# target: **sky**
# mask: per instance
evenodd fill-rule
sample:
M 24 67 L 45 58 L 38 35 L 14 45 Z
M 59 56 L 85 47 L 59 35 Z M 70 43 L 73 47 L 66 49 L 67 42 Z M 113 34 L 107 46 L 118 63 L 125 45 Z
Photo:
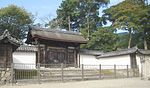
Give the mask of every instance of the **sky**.
M 5 7 L 12 4 L 16 5 L 25 9 L 30 13 L 32 13 L 35 17 L 36 18 L 35 23 L 44 23 L 44 22 L 52 19 L 56 17 L 57 15 L 56 16 L 56 11 L 59 7 L 61 4 L 61 2 L 64 0 L 0 0 L 0 8 Z M 122 0 L 110 0 L 110 4 L 107 6 L 109 7 L 113 5 L 119 4 L 117 3 L 124 1 Z M 104 9 L 100 9 L 100 17 L 102 14 L 102 10 Z M 47 18 L 49 19 L 46 19 Z
M 58 9 L 61 4 L 61 2 L 64 0 L 0 0 L 0 8 L 5 7 L 12 4 L 16 5 L 25 9 L 30 13 L 32 13 L 35 17 L 36 18 L 35 23 L 44 23 L 44 22 L 54 18 L 58 15 L 56 15 L 56 10 Z M 110 3 L 110 5 L 108 7 L 112 5 L 114 5 L 118 3 L 119 2 L 124 1 L 122 0 L 111 0 Z M 99 13 L 102 14 L 101 12 Z M 99 10 L 101 11 L 103 10 Z
M 60 3 L 61 5 L 62 0 L 0 0 L 0 8 L 5 7 L 12 4 L 16 5 L 25 9 L 30 13 L 33 13 L 31 14 L 35 15 L 36 18 L 35 23 L 42 22 L 44 22 L 40 19 L 45 19 L 47 16 L 50 20 L 51 19 L 56 17 L 56 12 L 57 8 L 59 8 Z

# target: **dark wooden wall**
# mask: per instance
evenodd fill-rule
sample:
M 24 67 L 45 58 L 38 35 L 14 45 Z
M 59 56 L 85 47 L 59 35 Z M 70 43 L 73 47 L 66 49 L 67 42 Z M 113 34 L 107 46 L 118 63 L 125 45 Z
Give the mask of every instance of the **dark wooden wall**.
M 67 64 L 77 64 L 77 49 L 75 48 L 73 49 L 56 47 L 45 46 L 41 46 L 43 47 L 40 47 L 40 63 L 43 64 L 58 64 L 62 63 Z
M 12 48 L 11 44 L 0 44 L 0 67 L 10 67 L 10 65 L 12 61 Z

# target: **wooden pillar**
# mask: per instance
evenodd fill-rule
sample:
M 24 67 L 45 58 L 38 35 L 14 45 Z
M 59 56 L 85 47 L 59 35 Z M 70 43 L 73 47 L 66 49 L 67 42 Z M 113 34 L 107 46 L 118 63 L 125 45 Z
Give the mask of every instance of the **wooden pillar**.
M 116 71 L 116 65 L 114 63 L 114 78 L 118 77 L 117 76 Z
M 99 66 L 99 79 L 103 78 L 102 77 L 102 72 L 101 63 Z
M 127 64 L 127 78 L 129 78 L 129 66 Z
M 14 78 L 14 63 L 11 63 L 10 73 L 11 75 L 10 80 L 13 86 Z
M 74 53 L 74 65 L 76 68 L 77 64 L 77 51 L 76 46 L 73 51 Z
M 40 63 L 37 63 L 37 77 L 38 75 L 37 79 L 39 84 L 41 84 L 40 81 L 40 77 L 41 79 L 40 74 Z
M 64 79 L 64 72 L 63 67 L 64 69 L 63 63 L 61 63 L 61 80 L 63 83 Z
M 7 46 L 6 45 L 2 45 L 4 46 L 4 59 L 3 57 L 4 61 L 3 64 L 5 68 L 7 65 Z
M 40 43 L 36 37 L 35 41 L 37 45 L 38 50 L 38 54 L 37 63 L 40 63 Z
M 78 57 L 79 59 L 78 58 L 79 68 L 80 66 L 80 44 L 78 47 Z
M 68 54 L 69 56 L 68 51 L 68 45 L 65 49 L 65 64 L 67 64 L 69 60 L 68 59 Z
M 84 80 L 84 65 L 82 63 L 82 71 L 81 69 L 82 73 L 82 80 Z
M 5 60 L 6 64 L 6 67 L 8 67 L 9 59 L 8 48 L 9 46 L 8 45 L 5 47 L 6 51 L 5 56 L 6 56 Z M 10 52 L 10 51 L 9 50 L 9 52 Z
M 40 43 L 38 41 L 38 63 L 40 63 Z
M 44 59 L 43 64 L 46 64 L 47 54 L 47 45 L 45 45 L 44 48 L 44 57 L 43 61 Z
M 11 46 L 10 49 L 10 58 L 9 59 L 10 61 L 9 64 L 11 68 L 11 63 L 13 63 L 13 46 Z

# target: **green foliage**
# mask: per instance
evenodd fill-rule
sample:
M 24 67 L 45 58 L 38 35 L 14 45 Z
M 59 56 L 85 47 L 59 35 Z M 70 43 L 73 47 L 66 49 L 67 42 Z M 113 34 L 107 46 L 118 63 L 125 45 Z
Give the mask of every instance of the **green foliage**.
M 137 15 L 141 13 L 142 9 L 140 5 L 137 5 L 133 3 L 132 2 L 127 0 L 128 1 L 124 1 L 119 4 L 115 6 L 113 6 L 110 8 L 106 10 L 104 10 L 105 15 L 103 16 L 106 16 L 108 20 L 111 20 L 109 21 L 113 22 L 114 29 L 115 28 L 125 30 L 133 29 L 131 30 L 134 31 L 135 31 L 139 29 L 139 27 L 137 24 L 136 26 L 136 22 L 140 19 L 139 18 Z
M 112 6 L 111 8 L 104 10 L 104 16 L 105 18 L 113 23 L 112 25 L 115 29 L 120 30 L 128 30 L 129 32 L 129 37 L 127 34 L 128 41 L 129 43 L 128 42 L 128 47 L 131 46 L 139 45 L 141 48 L 141 40 L 142 38 L 144 42 L 145 38 L 147 38 L 147 32 L 150 27 L 149 24 L 150 24 L 149 20 L 150 22 L 150 10 L 149 6 L 145 6 L 145 2 L 140 0 L 126 0 L 122 2 L 115 6 Z M 136 37 L 132 35 L 136 35 L 134 34 L 140 35 Z M 141 35 L 141 32 L 143 32 L 143 35 Z M 134 41 L 137 40 L 139 41 Z M 140 39 L 138 39 L 139 37 Z
M 77 7 L 79 3 L 79 0 L 64 0 L 63 2 L 62 0 L 61 6 L 60 6 L 58 10 L 57 8 L 57 18 L 55 19 L 59 19 L 61 22 L 60 27 L 65 29 L 69 30 L 68 27 L 68 19 L 69 21 L 68 17 L 70 16 L 70 21 L 72 22 L 76 22 L 77 20 L 78 15 L 79 17 L 79 12 Z
M 10 34 L 14 37 L 18 39 L 24 39 L 27 31 L 28 31 L 28 25 L 32 23 L 33 22 L 31 16 L 32 18 L 31 14 L 27 13 L 27 11 L 25 9 L 18 7 L 14 5 L 10 5 L 6 7 L 0 9 L 0 30 L 1 28 L 0 32 L 1 31 L 7 30 L 6 29 L 10 31 Z
M 127 32 L 123 32 L 125 33 L 118 33 L 117 36 L 118 34 L 117 45 L 117 49 L 124 49 L 128 47 L 128 41 L 129 37 Z M 138 48 L 143 49 L 142 39 L 141 35 L 142 37 L 142 33 L 137 33 L 139 32 L 132 34 L 132 40 L 131 47 L 134 47 L 136 45 Z
M 108 4 L 109 0 L 64 0 L 61 4 L 61 5 L 57 11 L 57 17 L 56 19 L 60 21 L 61 21 L 60 24 L 60 28 L 63 28 L 69 30 L 69 24 L 68 26 L 69 20 L 69 16 L 70 18 L 70 22 L 71 30 L 74 31 L 80 31 L 84 37 L 89 39 L 90 40 L 86 46 L 81 46 L 84 47 L 85 47 L 89 49 L 95 49 L 100 50 L 100 47 L 103 47 L 101 46 L 96 46 L 98 41 L 95 40 L 95 42 L 89 42 L 93 40 L 96 36 L 97 38 L 96 30 L 97 32 L 98 28 L 102 26 L 102 24 L 104 24 L 106 23 L 104 19 L 101 17 L 99 17 L 99 11 L 100 7 L 104 6 Z M 93 44 L 93 48 L 92 46 Z
M 61 25 L 60 27 L 68 30 L 68 19 L 69 21 L 68 17 L 70 17 L 70 23 L 72 31 L 80 31 L 82 29 L 87 29 L 88 25 L 89 25 L 89 27 L 88 29 L 92 29 L 91 30 L 91 34 L 92 32 L 92 31 L 98 29 L 95 27 L 103 25 L 102 24 L 102 19 L 98 16 L 99 14 L 99 8 L 102 6 L 107 4 L 108 2 L 108 0 L 64 0 L 61 4 L 61 5 L 57 11 L 57 19 L 61 20 L 62 22 L 61 21 Z M 90 21 L 87 21 L 88 20 Z
M 128 47 L 128 39 L 129 37 L 127 32 L 123 33 L 118 33 L 117 36 L 118 34 L 117 47 L 119 49 L 123 49 L 127 47 Z
M 117 35 L 113 33 L 112 28 L 110 27 L 102 27 L 100 28 L 92 34 L 92 36 L 91 40 L 89 40 L 88 44 L 85 46 L 86 48 L 91 49 L 105 51 L 103 52 L 115 50 L 117 46 L 116 45 Z
M 138 14 L 139 20 L 137 23 L 138 26 L 139 24 L 141 29 L 143 29 L 138 32 L 143 32 L 143 35 L 140 36 L 143 38 L 144 41 L 144 39 L 148 41 L 146 42 L 149 42 L 150 34 L 150 5 L 147 6 L 143 6 L 142 8 L 144 9 L 141 11 L 141 14 Z M 148 43 L 147 45 L 149 45 Z M 149 47 L 149 49 L 150 49 L 150 48 Z

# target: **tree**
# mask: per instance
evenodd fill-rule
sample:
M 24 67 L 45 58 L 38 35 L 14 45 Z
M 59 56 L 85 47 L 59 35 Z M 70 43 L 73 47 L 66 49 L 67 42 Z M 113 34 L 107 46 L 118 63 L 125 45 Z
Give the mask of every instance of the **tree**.
M 86 48 L 89 49 L 100 50 L 106 52 L 114 50 L 116 50 L 116 46 L 117 48 L 116 44 L 117 38 L 117 34 L 114 34 L 114 32 L 111 27 L 102 27 L 100 28 L 92 34 L 93 37 L 91 39 L 87 44 L 87 45 L 82 48 Z
M 147 45 L 148 38 L 150 35 L 149 36 L 150 29 L 149 31 L 150 27 L 150 5 L 148 5 L 148 0 L 134 0 L 135 4 L 139 4 L 141 6 L 142 10 L 140 14 L 137 14 L 138 18 L 139 16 L 139 22 L 138 20 L 137 25 L 140 25 L 140 28 L 144 30 L 139 31 L 143 33 L 143 36 L 142 34 L 144 49 L 147 50 L 148 48 L 148 43 Z
M 123 49 L 127 47 L 128 47 L 128 38 L 129 40 L 128 36 L 129 37 L 127 32 L 122 32 L 124 33 L 120 33 L 116 34 L 118 35 L 117 44 L 116 42 L 117 46 L 116 44 L 117 48 L 118 49 Z
M 0 9 L 0 29 L 1 29 L 0 31 L 3 31 L 7 29 L 9 32 L 10 30 L 10 34 L 14 37 L 18 39 L 24 39 L 26 35 L 26 33 L 28 30 L 28 25 L 32 24 L 33 23 L 32 16 L 31 14 L 26 11 L 26 10 L 15 5 L 10 5 L 6 7 Z
M 61 20 L 60 20 L 56 18 L 52 19 L 52 20 L 48 22 L 49 23 L 45 25 L 47 26 L 51 29 L 60 29 Z
M 78 6 L 79 2 L 79 0 L 66 0 L 62 1 L 62 2 L 60 6 L 58 10 L 57 8 L 57 18 L 56 19 L 60 21 L 61 21 L 60 27 L 63 29 L 69 30 L 73 30 L 73 22 L 76 22 L 77 18 L 79 14 L 77 6 Z M 68 27 L 71 25 L 71 28 Z
M 85 37 L 89 37 L 89 35 L 93 33 L 95 31 L 96 31 L 99 26 L 102 26 L 102 20 L 99 16 L 99 11 L 100 7 L 107 4 L 109 0 L 64 0 L 61 4 L 61 5 L 57 11 L 57 19 L 61 20 L 62 21 L 60 27 L 68 30 L 77 31 L 81 31 L 82 29 L 87 31 L 86 35 L 85 36 Z
M 126 30 L 130 31 L 129 32 L 128 48 L 131 48 L 132 38 L 132 34 L 142 29 L 139 28 L 141 28 L 139 24 L 138 26 L 137 23 L 139 20 L 139 16 L 137 15 L 141 14 L 142 9 L 143 10 L 140 5 L 136 4 L 133 3 L 132 0 L 130 1 L 131 0 L 126 0 L 122 2 L 115 6 L 113 6 L 110 8 L 104 11 L 105 15 L 104 13 L 104 17 L 105 17 L 110 21 L 112 22 L 112 26 L 117 29 Z
M 150 5 L 148 4 L 148 0 L 132 0 L 132 1 L 135 5 L 139 5 L 141 8 L 141 10 L 139 14 L 137 14 L 138 22 L 137 20 L 136 24 L 139 25 L 140 29 L 139 33 L 135 34 L 138 35 L 142 35 L 138 37 L 141 41 L 142 40 L 141 42 L 140 40 L 138 44 L 141 46 L 143 46 L 143 47 L 146 51 L 148 48 L 148 44 L 149 46 L 148 41 L 149 37 L 148 39 L 149 35 L 150 37 L 149 33 L 150 29 L 149 31 L 150 27 L 150 24 L 149 26 L 150 22 L 150 14 L 149 16 L 150 12 Z M 143 45 L 140 43 L 143 42 Z

